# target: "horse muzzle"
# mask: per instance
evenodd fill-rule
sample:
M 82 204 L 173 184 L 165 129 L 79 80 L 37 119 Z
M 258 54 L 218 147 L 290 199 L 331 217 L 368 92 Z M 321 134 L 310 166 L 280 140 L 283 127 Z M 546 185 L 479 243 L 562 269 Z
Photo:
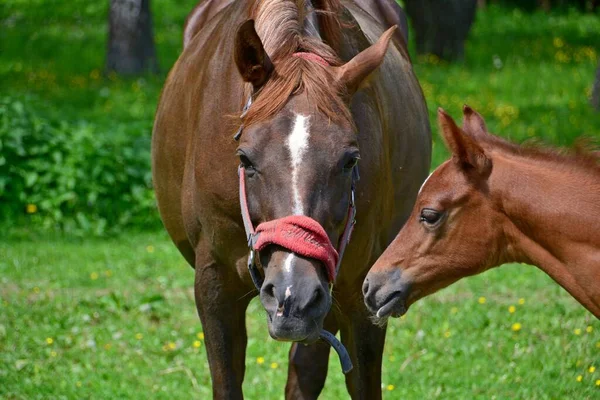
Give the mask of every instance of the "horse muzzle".
M 332 300 L 328 288 L 328 279 L 320 262 L 302 257 L 277 248 L 268 257 L 267 265 L 265 269 L 265 280 L 260 290 L 260 300 L 268 314 L 269 330 L 272 337 L 277 340 L 309 342 L 317 340 L 325 317 L 330 309 Z

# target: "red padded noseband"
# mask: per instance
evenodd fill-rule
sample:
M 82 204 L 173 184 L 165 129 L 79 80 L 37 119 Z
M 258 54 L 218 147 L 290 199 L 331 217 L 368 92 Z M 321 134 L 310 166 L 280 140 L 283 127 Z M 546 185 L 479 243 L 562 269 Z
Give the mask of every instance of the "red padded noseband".
M 298 215 L 293 215 L 282 218 L 262 223 L 256 227 L 257 240 L 254 246 L 255 250 L 260 251 L 265 247 L 271 244 L 280 246 L 302 256 L 320 261 L 325 265 L 328 275 L 329 281 L 333 282 L 335 278 L 339 254 L 332 244 L 327 234 L 321 225 L 316 221 L 310 217 Z

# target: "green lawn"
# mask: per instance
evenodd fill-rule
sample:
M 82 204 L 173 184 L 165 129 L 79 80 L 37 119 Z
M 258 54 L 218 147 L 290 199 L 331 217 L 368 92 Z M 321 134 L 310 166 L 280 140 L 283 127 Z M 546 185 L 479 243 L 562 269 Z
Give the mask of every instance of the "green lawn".
M 9 240 L 0 244 L 0 398 L 166 398 L 204 398 L 210 394 L 210 381 L 207 361 L 192 292 L 193 273 L 164 234 L 138 234 L 105 240 L 46 239 L 29 241 Z M 391 320 L 384 358 L 383 390 L 387 398 L 423 399 L 436 397 L 451 399 L 481 398 L 572 399 L 599 398 L 600 387 L 600 323 L 544 274 L 530 266 L 512 265 L 464 281 L 414 306 L 402 320 Z M 280 398 L 285 384 L 288 344 L 275 342 L 268 337 L 264 313 L 256 299 L 250 306 L 247 321 L 249 337 L 245 391 L 247 398 Z M 323 398 L 346 398 L 343 379 L 336 356 L 332 352 L 329 377 Z M 592 365 L 599 369 L 590 373 Z
M 192 293 L 193 275 L 164 233 L 140 233 L 105 239 L 54 238 L 29 232 L 31 225 L 0 239 L 0 398 L 207 398 L 210 392 L 208 367 Z M 466 280 L 415 305 L 404 319 L 391 321 L 385 353 L 383 389 L 387 398 L 400 399 L 447 398 L 600 399 L 600 327 L 600 323 L 541 272 L 530 266 L 512 265 Z M 524 13 L 493 6 L 479 13 L 467 46 L 465 63 L 449 65 L 430 57 L 415 57 L 415 68 L 427 98 L 434 131 L 434 167 L 447 156 L 436 133 L 435 111 L 440 105 L 459 119 L 461 105 L 466 102 L 484 114 L 491 130 L 518 142 L 536 138 L 546 143 L 568 145 L 581 135 L 599 137 L 600 117 L 587 106 L 600 45 L 600 19 L 597 15 Z M 180 50 L 182 21 L 196 1 L 152 0 L 156 37 L 162 75 L 130 79 L 102 74 L 105 47 L 107 2 L 40 0 L 7 0 L 0 5 L 0 93 L 23 102 L 45 117 L 72 124 L 88 123 L 96 135 L 114 135 L 133 130 L 151 130 L 156 101 L 165 76 Z M 260 304 L 254 300 L 248 312 L 249 341 L 245 387 L 247 398 L 282 398 L 288 345 L 269 340 Z M 347 398 L 336 355 L 332 355 L 331 369 L 323 398 Z

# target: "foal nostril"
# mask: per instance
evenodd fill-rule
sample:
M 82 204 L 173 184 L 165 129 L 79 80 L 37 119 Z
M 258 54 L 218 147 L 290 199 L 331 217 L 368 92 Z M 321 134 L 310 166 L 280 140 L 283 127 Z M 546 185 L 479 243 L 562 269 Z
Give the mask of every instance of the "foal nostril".
M 369 288 L 369 281 L 368 277 L 366 277 L 362 287 L 363 296 L 365 296 L 366 298 Z

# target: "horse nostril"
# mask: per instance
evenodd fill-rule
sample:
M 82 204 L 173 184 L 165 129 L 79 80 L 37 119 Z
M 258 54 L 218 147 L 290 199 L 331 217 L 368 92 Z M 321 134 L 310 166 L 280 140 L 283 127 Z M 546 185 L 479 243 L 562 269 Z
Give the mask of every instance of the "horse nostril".
M 366 278 L 363 284 L 362 289 L 363 295 L 366 296 L 368 292 L 369 288 L 369 282 L 368 278 Z
M 314 292 L 312 298 L 310 302 L 310 304 L 318 304 L 320 301 L 322 297 L 322 291 L 320 288 L 316 288 Z
M 275 298 L 274 287 L 274 285 L 272 284 L 266 284 L 262 289 L 262 291 L 266 296 L 271 298 Z

